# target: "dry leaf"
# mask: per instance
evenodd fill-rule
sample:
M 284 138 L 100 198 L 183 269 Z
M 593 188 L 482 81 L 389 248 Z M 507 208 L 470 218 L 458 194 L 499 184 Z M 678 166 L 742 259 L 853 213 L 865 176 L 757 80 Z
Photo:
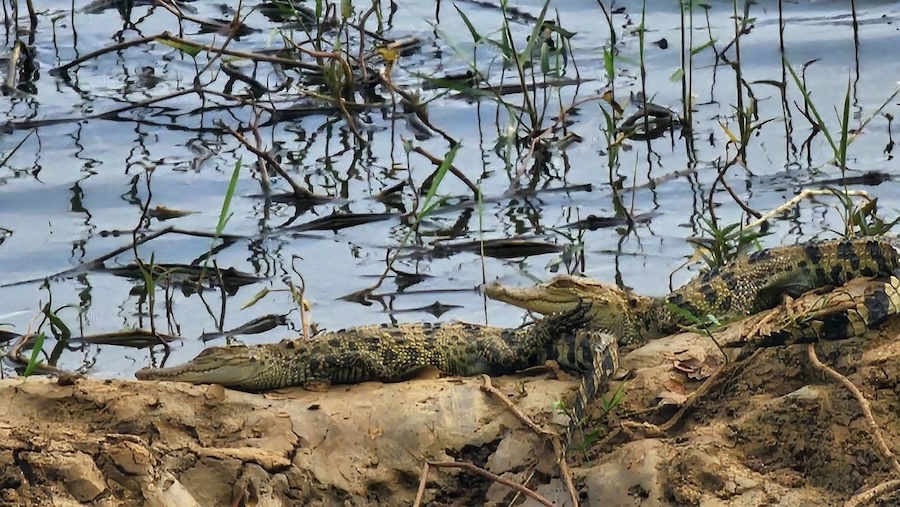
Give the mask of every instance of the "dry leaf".
M 681 395 L 685 395 L 687 391 L 683 383 L 678 380 L 674 378 L 671 378 L 663 383 L 664 387 L 670 392 Z
M 686 395 L 672 392 L 670 391 L 665 391 L 661 393 L 656 397 L 659 399 L 658 406 L 674 405 L 679 406 L 683 405 L 686 401 L 688 397 Z

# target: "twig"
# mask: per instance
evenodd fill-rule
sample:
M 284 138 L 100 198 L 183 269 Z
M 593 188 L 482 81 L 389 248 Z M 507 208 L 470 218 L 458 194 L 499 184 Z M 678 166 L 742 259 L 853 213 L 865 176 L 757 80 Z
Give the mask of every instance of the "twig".
M 98 50 L 94 51 L 75 59 L 66 64 L 51 70 L 51 75 L 66 74 L 71 68 L 89 60 L 93 59 L 106 53 L 113 52 L 128 48 L 134 46 L 145 44 L 154 40 L 157 36 L 149 36 L 107 46 Z
M 24 47 L 24 43 L 17 39 L 13 44 L 13 47 L 8 58 L 7 69 L 7 75 L 5 84 L 5 88 L 10 91 L 16 90 L 17 74 L 18 61 L 21 55 L 22 49 Z
M 478 187 L 472 182 L 457 168 L 452 164 L 449 165 L 449 171 L 462 181 L 473 193 L 476 199 L 477 199 L 480 194 Z M 425 157 L 435 165 L 440 166 L 444 161 L 429 153 L 420 147 L 416 146 L 411 150 Z
M 807 350 L 808 356 L 810 361 L 814 367 L 824 372 L 827 376 L 841 384 L 853 394 L 857 401 L 869 426 L 870 433 L 876 444 L 876 446 L 882 456 L 891 466 L 896 474 L 900 475 L 900 465 L 885 441 L 878 425 L 873 416 L 869 402 L 854 384 L 842 374 L 822 363 L 818 358 L 816 354 L 814 344 L 807 344 Z
M 172 92 L 159 97 L 153 97 L 143 101 L 131 103 L 120 108 L 91 115 L 63 118 L 54 118 L 34 120 L 10 120 L 5 123 L 14 129 L 37 128 L 47 126 L 78 122 L 95 119 L 114 120 L 119 119 L 119 114 L 132 110 L 150 106 L 155 103 L 190 94 L 197 93 L 203 94 L 203 91 L 198 91 L 191 88 Z
M 131 249 L 139 245 L 161 236 L 174 230 L 171 226 L 143 237 L 125 246 L 116 249 L 106 254 L 91 261 L 86 262 L 78 266 L 64 270 L 48 276 L 23 281 L 0 285 L 0 287 L 10 287 L 47 279 L 56 278 L 89 270 L 97 267 L 107 260 Z
M 708 394 L 719 378 L 727 369 L 734 368 L 742 364 L 747 364 L 762 352 L 762 348 L 755 350 L 753 354 L 744 361 L 738 362 L 728 363 L 710 376 L 704 382 L 697 390 L 693 392 L 675 414 L 665 423 L 654 428 L 662 433 L 667 432 L 678 423 L 687 412 L 690 409 L 703 397 Z
M 481 475 L 492 481 L 506 486 L 526 496 L 547 507 L 556 507 L 551 501 L 538 493 L 518 483 L 509 480 L 488 471 L 469 462 L 458 462 L 454 461 L 442 462 L 426 461 L 427 465 L 432 467 L 459 468 Z M 421 504 L 417 503 L 413 507 L 417 507 Z M 427 471 L 427 469 L 422 470 Z
M 53 279 L 78 274 L 103 267 L 104 262 L 125 252 L 139 245 L 146 243 L 163 235 L 170 233 L 181 234 L 198 237 L 215 237 L 214 233 L 208 233 L 200 231 L 192 231 L 171 227 L 167 227 L 158 231 L 148 234 L 129 244 L 115 249 L 108 253 L 75 267 L 63 270 L 47 276 L 15 282 L 0 285 L 0 288 L 16 286 L 42 281 L 48 279 Z M 224 241 L 233 241 L 246 238 L 243 236 L 222 234 L 217 237 Z
M 144 37 L 108 46 L 87 54 L 52 70 L 56 74 L 63 74 L 73 67 L 103 54 L 151 42 L 170 42 L 216 54 L 228 55 L 251 60 L 291 66 L 310 71 L 321 71 L 320 66 L 289 58 L 278 57 L 257 53 L 227 49 L 206 44 L 201 44 L 173 35 L 167 31 L 157 35 Z
M 342 53 L 338 52 L 326 52 L 306 49 L 301 46 L 294 44 L 293 48 L 302 53 L 321 61 L 327 59 L 337 62 L 340 67 L 346 81 L 339 84 L 340 89 L 331 90 L 334 96 L 325 96 L 315 93 L 310 94 L 306 91 L 303 92 L 307 95 L 323 98 L 330 101 L 334 106 L 338 108 L 343 115 L 351 131 L 360 142 L 366 143 L 368 141 L 360 133 L 353 116 L 349 112 L 346 107 L 348 100 L 352 103 L 352 97 L 348 97 L 346 91 L 348 89 L 355 88 L 353 72 L 349 63 Z M 326 72 L 326 67 L 322 65 L 318 68 L 324 75 Z M 361 67 L 364 64 L 360 62 Z
M 298 277 L 300 281 L 300 285 L 299 290 L 296 290 L 292 282 L 290 285 L 291 292 L 296 304 L 298 304 L 301 320 L 301 328 L 304 339 L 309 340 L 311 334 L 309 320 L 309 311 L 306 304 L 305 295 L 306 289 L 305 280 L 296 265 L 296 261 L 300 258 L 294 254 L 291 261 L 291 269 Z
M 895 479 L 893 480 L 887 480 L 868 490 L 852 497 L 844 503 L 844 507 L 856 507 L 870 503 L 875 499 L 900 490 L 900 479 Z
M 719 175 L 717 180 L 727 191 L 740 208 L 750 215 L 758 219 L 763 214 L 749 207 L 734 191 L 729 184 L 725 181 L 724 177 L 727 170 L 727 166 Z
M 17 145 L 8 152 L 2 160 L 0 160 L 0 167 L 5 167 L 7 163 L 10 159 L 21 147 L 36 131 L 36 129 L 32 129 L 34 130 L 29 131 Z
M 424 494 L 427 482 L 427 478 L 430 466 L 428 461 L 426 460 L 423 464 L 422 470 L 420 474 L 420 480 L 413 506 L 414 507 L 420 506 L 423 499 Z
M 755 220 L 742 227 L 742 230 L 747 230 L 755 228 L 768 221 L 796 205 L 803 200 L 816 195 L 833 195 L 832 191 L 815 189 L 804 189 L 795 196 L 781 205 L 766 213 Z M 869 194 L 864 191 L 851 190 L 847 191 L 847 196 L 859 196 L 869 199 Z
M 601 448 L 608 443 L 618 436 L 623 431 L 623 427 L 620 426 L 614 429 L 601 439 L 595 442 L 592 446 L 593 447 Z
M 451 137 L 448 133 L 432 124 L 425 112 L 425 105 L 420 102 L 417 96 L 394 85 L 385 72 L 380 72 L 378 75 L 379 82 L 393 93 L 397 93 L 409 104 L 417 118 L 428 127 L 439 134 L 452 145 L 459 142 Z
M 522 422 L 534 432 L 543 435 L 553 437 L 559 437 L 556 433 L 539 426 L 513 404 L 505 395 L 492 385 L 491 378 L 487 375 L 481 375 L 480 378 L 482 381 L 481 390 L 490 394 L 505 404 L 510 411 Z
M 326 200 L 332 200 L 327 196 L 319 196 L 302 187 L 294 181 L 269 153 L 267 153 L 252 145 L 245 137 L 229 126 L 221 122 L 220 125 L 224 129 L 242 144 L 250 151 L 267 162 L 268 166 L 274 170 L 283 178 L 284 178 L 291 187 L 297 199 L 309 199 L 321 201 Z
M 559 435 L 536 424 L 526 415 L 520 410 L 501 392 L 492 385 L 491 378 L 487 375 L 480 375 L 482 381 L 481 390 L 492 395 L 506 405 L 509 410 L 524 424 L 537 434 L 545 436 L 549 438 L 554 449 L 561 475 L 572 501 L 574 507 L 578 507 L 578 495 L 571 477 L 571 474 L 566 461 L 565 450 L 560 442 Z
M 38 18 L 33 4 L 33 0 L 26 0 L 26 4 L 29 15 L 29 19 L 31 24 L 31 33 L 33 34 L 37 32 Z
M 710 218 L 713 223 L 717 223 L 718 219 L 715 213 L 714 198 L 716 191 L 717 184 L 722 184 L 732 198 L 744 211 L 750 215 L 758 218 L 762 215 L 751 208 L 740 199 L 726 182 L 724 177 L 730 167 L 736 164 L 736 160 L 733 159 L 726 162 L 724 166 L 719 168 L 717 177 L 711 186 L 707 198 L 707 206 L 710 214 Z

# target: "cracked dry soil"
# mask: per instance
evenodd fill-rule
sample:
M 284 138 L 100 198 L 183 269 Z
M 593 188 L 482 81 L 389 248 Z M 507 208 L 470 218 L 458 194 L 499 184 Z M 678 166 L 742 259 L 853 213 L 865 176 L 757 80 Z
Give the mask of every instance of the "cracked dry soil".
M 424 379 L 395 384 L 368 383 L 316 393 L 293 389 L 265 394 L 240 393 L 215 386 L 79 379 L 67 385 L 46 378 L 0 380 L 0 505 L 193 506 L 410 506 L 416 497 L 423 460 L 468 460 L 499 475 L 525 484 L 560 506 L 571 505 L 549 446 L 481 388 L 481 379 Z M 769 349 L 725 378 L 673 429 L 660 436 L 630 427 L 587 451 L 570 451 L 569 459 L 582 506 L 748 506 L 841 505 L 854 494 L 890 478 L 891 468 L 874 447 L 860 408 L 849 391 L 826 378 L 809 363 L 804 346 Z M 608 432 L 627 420 L 660 424 L 674 412 L 675 404 L 658 407 L 659 402 L 697 389 L 704 377 L 685 365 L 714 364 L 717 352 L 710 340 L 686 333 L 649 343 L 623 358 L 621 371 L 628 371 L 627 394 L 614 416 L 599 417 L 588 425 Z M 900 440 L 900 343 L 896 343 L 900 322 L 896 320 L 862 338 L 818 345 L 820 359 L 845 374 L 868 398 L 889 445 Z M 430 469 L 422 505 L 532 505 L 503 486 L 459 469 Z M 495 378 L 493 383 L 539 424 L 561 422 L 550 410 L 556 400 L 569 398 L 576 383 L 540 375 Z M 900 496 L 882 497 L 876 505 L 900 505 Z

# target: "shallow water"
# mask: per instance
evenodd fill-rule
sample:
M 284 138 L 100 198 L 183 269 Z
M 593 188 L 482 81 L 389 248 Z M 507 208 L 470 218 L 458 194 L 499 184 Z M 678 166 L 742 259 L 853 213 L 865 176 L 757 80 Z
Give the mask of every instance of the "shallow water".
M 502 259 L 461 252 L 444 258 L 406 250 L 394 268 L 427 277 L 400 292 L 392 275 L 377 292 L 387 296 L 366 306 L 340 298 L 372 285 L 408 229 L 396 218 L 334 231 L 289 232 L 276 230 L 283 224 L 299 225 L 338 212 L 395 213 L 399 210 L 369 197 L 407 179 L 406 165 L 417 187 L 435 169 L 424 157 L 404 154 L 402 142 L 414 134 L 388 107 L 361 115 L 368 143 L 356 143 L 338 114 L 309 115 L 260 129 L 266 148 L 277 142 L 283 166 L 313 192 L 342 198 L 293 218 L 293 207 L 276 203 L 266 211 L 252 154 L 214 126 L 217 119 L 235 128 L 253 119 L 251 109 L 205 110 L 195 94 L 164 101 L 164 107 L 124 113 L 121 118 L 74 121 L 37 127 L 0 171 L 0 323 L 22 334 L 47 300 L 77 335 L 150 327 L 148 302 L 130 292 L 137 282 L 94 271 L 73 278 L 9 285 L 56 274 L 129 244 L 145 207 L 164 206 L 195 213 L 165 222 L 150 219 L 150 231 L 168 227 L 213 232 L 236 160 L 244 162 L 225 232 L 248 237 L 215 253 L 217 265 L 269 277 L 227 298 L 222 322 L 219 293 L 172 295 L 175 330 L 187 339 L 173 346 L 172 364 L 188 359 L 208 345 L 195 337 L 220 328 L 229 330 L 264 314 L 288 314 L 289 326 L 239 338 L 246 343 L 270 341 L 299 334 L 300 317 L 287 292 L 275 292 L 248 309 L 240 309 L 261 289 L 286 289 L 286 280 L 300 281 L 291 271 L 292 256 L 303 279 L 315 324 L 330 329 L 362 324 L 439 319 L 423 311 L 400 312 L 432 305 L 457 305 L 438 318 L 517 325 L 523 313 L 482 299 L 476 289 L 485 279 L 520 284 L 549 277 L 559 253 Z M 551 192 L 492 199 L 457 228 L 457 241 L 529 235 L 562 246 L 583 244 L 583 262 L 558 266 L 656 295 L 669 290 L 669 275 L 693 253 L 685 239 L 697 234 L 717 162 L 734 154 L 723 125 L 735 133 L 736 73 L 707 48 L 693 57 L 695 164 L 679 131 L 650 142 L 631 141 L 615 167 L 626 187 L 639 186 L 621 197 L 636 214 L 654 212 L 654 217 L 624 236 L 612 228 L 580 231 L 561 227 L 591 215 L 605 218 L 614 214 L 608 175 L 605 128 L 598 101 L 587 101 L 569 116 L 569 128 L 584 140 L 554 154 L 539 187 L 553 189 L 590 183 L 593 191 Z M 52 28 L 49 17 L 66 11 L 68 3 L 50 2 L 35 35 L 36 93 L 4 97 L 0 106 L 9 122 L 84 117 L 188 88 L 195 73 L 195 61 L 170 47 L 151 43 L 105 54 L 71 71 L 69 83 L 49 74 L 50 69 L 112 43 L 178 29 L 173 16 L 159 8 L 135 7 L 132 16 L 138 27 L 121 31 L 124 22 L 115 9 L 61 16 Z M 794 69 L 817 58 L 806 70 L 807 87 L 833 133 L 849 79 L 854 87 L 851 103 L 855 127 L 870 116 L 896 88 L 897 6 L 889 2 L 858 2 L 858 48 L 845 2 L 801 2 L 785 6 L 784 45 Z M 745 168 L 731 167 L 725 180 L 754 210 L 771 210 L 813 182 L 839 177 L 823 134 L 804 144 L 812 129 L 797 107 L 803 98 L 788 76 L 788 119 L 777 87 L 759 81 L 783 81 L 777 2 L 759 2 L 751 8 L 752 29 L 740 39 L 741 69 L 757 100 L 759 121 L 770 119 L 749 142 Z M 493 101 L 442 97 L 429 103 L 430 120 L 463 144 L 454 162 L 489 197 L 503 196 L 522 162 L 508 166 L 493 148 L 509 122 Z M 441 3 L 439 20 L 432 2 L 404 3 L 385 27 L 385 37 L 422 39 L 421 49 L 401 59 L 391 77 L 396 84 L 416 90 L 422 83 L 413 73 L 433 75 L 466 70 L 449 45 L 470 56 L 474 46 L 452 3 Z M 606 90 L 602 52 L 611 38 L 597 3 L 553 2 L 563 28 L 577 33 L 571 42 L 582 84 L 548 90 L 547 126 L 563 105 Z M 680 66 L 681 13 L 668 3 L 648 5 L 646 15 L 646 91 L 653 101 L 681 112 L 681 84 L 670 79 Z M 125 376 L 161 357 L 158 348 L 140 350 L 102 345 L 64 351 L 58 365 L 103 377 Z M 820 204 L 805 202 L 777 223 L 764 243 L 771 246 L 828 236 L 842 227 L 833 199 Z M 612 17 L 620 52 L 615 89 L 618 101 L 641 90 L 637 28 L 642 12 L 629 6 Z M 854 170 L 893 173 L 888 120 L 878 115 L 852 144 L 848 163 Z M 209 239 L 168 234 L 138 248 L 143 260 L 187 264 L 202 258 L 213 242 Z M 720 50 L 733 38 L 732 4 L 718 4 L 694 15 L 693 46 L 714 38 Z M 230 43 L 232 49 L 259 50 L 273 46 L 275 24 L 256 11 L 245 22 L 260 31 Z M 497 38 L 501 12 L 475 3 L 457 2 L 481 33 Z M 864 188 L 877 198 L 887 219 L 897 214 L 894 182 Z M 499 83 L 498 52 L 484 45 L 475 48 L 479 68 Z M 726 224 L 741 219 L 741 210 L 719 186 L 716 213 Z M 427 218 L 422 230 L 452 229 L 463 209 L 455 208 Z M 33 129 L 21 128 L 0 136 L 0 153 L 9 154 Z M 469 196 L 468 187 L 449 174 L 438 189 L 441 196 Z M 198 18 L 223 18 L 221 3 L 191 2 Z M 448 150 L 447 141 L 438 136 L 414 143 L 440 158 Z M 520 48 L 534 25 L 519 16 L 509 25 Z M 185 22 L 186 38 L 202 43 L 221 42 L 223 37 L 197 33 L 196 24 Z M 137 77 L 144 66 L 153 66 L 160 83 L 144 88 Z M 255 77 L 274 87 L 281 79 L 263 64 Z M 157 326 L 167 327 L 161 289 L 153 313 Z M 517 3 L 515 8 L 537 17 L 543 4 L 535 0 Z M 107 267 L 126 265 L 135 258 L 130 250 L 107 262 Z M 677 286 L 695 271 L 681 269 L 671 280 Z M 415 204 L 409 188 L 401 195 L 406 212 Z M 678 173 L 683 174 L 648 187 L 649 180 Z M 277 97 L 300 103 L 295 89 Z M 272 176 L 276 191 L 290 190 L 279 178 Z M 437 238 L 424 235 L 413 244 L 429 245 Z M 226 80 L 220 76 L 208 88 L 222 90 Z M 884 111 L 897 115 L 896 99 Z M 568 66 L 566 77 L 576 78 L 574 65 Z M 438 38 L 429 21 L 448 39 Z M 439 92 L 422 91 L 425 100 Z M 668 50 L 653 42 L 666 39 Z

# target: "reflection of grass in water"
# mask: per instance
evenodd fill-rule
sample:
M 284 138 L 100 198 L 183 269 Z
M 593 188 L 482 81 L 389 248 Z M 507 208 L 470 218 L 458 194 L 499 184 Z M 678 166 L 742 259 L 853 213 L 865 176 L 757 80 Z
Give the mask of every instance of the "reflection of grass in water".
M 543 135 L 546 131 L 562 126 L 556 123 L 544 126 L 554 85 L 547 79 L 562 77 L 568 65 L 570 52 L 568 39 L 574 35 L 560 26 L 558 22 L 545 20 L 550 1 L 545 2 L 523 49 L 517 51 L 507 12 L 507 0 L 500 3 L 503 20 L 499 30 L 500 38 L 481 34 L 466 14 L 457 7 L 458 15 L 468 29 L 472 46 L 476 48 L 485 45 L 499 53 L 501 68 L 498 82 L 505 85 L 507 74 L 512 71 L 517 79 L 516 87 L 497 87 L 491 81 L 493 76 L 483 73 L 474 57 L 468 54 L 450 34 L 439 28 L 435 30 L 439 38 L 452 49 L 455 55 L 468 66 L 475 85 L 461 84 L 454 88 L 494 102 L 507 113 L 509 128 L 503 129 L 498 114 L 497 123 L 498 140 L 494 151 L 504 160 L 508 171 L 515 167 L 522 156 L 521 150 L 524 143 L 526 155 L 546 149 L 555 136 L 548 137 Z M 535 189 L 541 175 L 538 165 L 532 169 L 530 188 Z M 515 103 L 506 98 L 510 89 L 516 90 L 520 101 Z M 534 79 L 538 73 L 544 78 L 541 87 Z M 539 64 L 536 70 L 535 61 L 537 54 Z M 577 70 L 577 65 L 572 58 L 572 66 Z M 429 81 L 428 76 L 420 76 Z M 556 98 L 561 101 L 561 97 L 557 94 Z M 542 86 L 549 82 L 550 86 Z
M 895 87 L 894 91 L 879 105 L 874 112 L 857 127 L 851 130 L 850 122 L 851 118 L 850 105 L 853 92 L 851 77 L 849 73 L 842 107 L 838 115 L 839 137 L 831 131 L 811 97 L 811 93 L 788 61 L 787 55 L 783 55 L 783 62 L 789 71 L 793 81 L 803 96 L 804 104 L 810 111 L 814 119 L 807 116 L 815 132 L 821 131 L 832 151 L 833 158 L 831 162 L 839 167 L 842 179 L 846 179 L 848 149 L 853 142 L 875 117 L 882 114 L 886 106 L 900 94 L 900 87 Z M 860 207 L 856 206 L 848 193 L 846 184 L 841 188 L 831 189 L 840 202 L 844 227 L 843 236 L 883 234 L 896 224 L 897 220 L 886 223 L 876 215 L 877 206 L 874 200 Z
M 498 6 L 503 18 L 497 30 L 487 35 L 480 33 L 462 10 L 456 9 L 470 36 L 472 47 L 487 46 L 499 55 L 499 74 L 486 76 L 481 69 L 497 69 L 477 61 L 471 50 L 463 50 L 439 27 L 434 27 L 439 39 L 453 50 L 471 71 L 472 83 L 444 85 L 496 103 L 500 111 L 496 119 L 497 137 L 495 149 L 515 183 L 522 179 L 531 191 L 547 183 L 547 169 L 552 150 L 565 154 L 565 144 L 570 139 L 566 113 L 595 99 L 602 118 L 601 132 L 606 144 L 604 156 L 616 216 L 632 216 L 635 211 L 623 202 L 618 173 L 627 140 L 617 133 L 622 117 L 616 89 L 622 64 L 634 64 L 621 55 L 613 15 L 602 1 L 599 5 L 611 37 L 602 49 L 605 95 L 566 103 L 552 79 L 563 77 L 570 68 L 580 73 L 569 43 L 574 34 L 562 27 L 559 19 L 548 21 L 549 1 L 544 3 L 524 47 L 514 39 L 508 2 L 504 0 Z M 753 91 L 761 84 L 778 87 L 784 97 L 789 84 L 786 80 L 747 82 L 741 62 L 741 41 L 754 22 L 749 10 L 751 2 L 732 1 L 733 39 L 720 51 L 715 50 L 716 41 L 710 38 L 695 45 L 693 16 L 713 7 L 690 0 L 681 3 L 681 67 L 672 76 L 672 82 L 681 81 L 682 120 L 688 163 L 697 162 L 693 142 L 692 96 L 694 56 L 708 49 L 717 54 L 716 65 L 731 70 L 734 80 L 734 125 L 720 124 L 728 141 L 717 181 L 709 188 L 709 197 L 697 227 L 711 243 L 700 257 L 710 265 L 719 265 L 754 248 L 764 231 L 750 231 L 734 223 L 723 223 L 714 213 L 713 193 L 723 184 L 726 169 L 746 164 L 747 151 L 760 129 L 775 118 L 759 119 Z M 277 32 L 289 53 L 315 60 L 324 81 L 318 95 L 336 106 L 355 134 L 355 121 L 347 107 L 359 105 L 360 74 L 373 71 L 357 64 L 366 63 L 353 38 L 364 40 L 365 21 L 371 16 L 381 28 L 383 21 L 379 3 L 363 13 L 354 13 L 350 2 L 331 3 L 317 0 L 313 8 L 302 12 L 290 2 L 274 4 L 295 19 L 306 20 L 295 34 L 293 29 L 282 29 Z M 845 176 L 850 148 L 856 136 L 898 96 L 896 90 L 858 128 L 851 127 L 850 98 L 852 91 L 850 80 L 838 112 L 840 133 L 831 130 L 820 113 L 828 107 L 814 104 L 806 87 L 783 54 L 783 62 L 803 96 L 814 132 L 821 131 L 832 151 L 834 162 Z M 895 224 L 877 217 L 875 201 L 855 202 L 845 187 L 832 190 L 842 209 L 845 235 L 882 233 Z M 408 245 L 425 219 L 442 203 L 440 185 L 461 144 L 448 136 L 449 146 L 433 178 L 423 185 L 428 189 L 424 199 L 416 202 L 400 246 Z M 655 90 L 647 90 L 646 43 L 647 9 L 642 1 L 640 20 L 636 30 L 641 94 L 650 101 Z M 557 231 L 574 246 L 553 263 L 578 264 L 571 257 L 583 255 L 583 229 L 574 234 Z M 241 163 L 238 159 L 216 226 L 216 237 L 221 235 L 230 215 L 230 204 Z M 380 46 L 372 52 L 383 56 L 387 78 L 400 54 Z M 209 54 L 195 45 L 175 44 L 181 51 L 196 56 Z M 479 236 L 484 229 L 480 191 L 476 192 Z M 514 94 L 497 86 L 512 77 Z M 147 296 L 156 289 L 149 276 L 144 287 Z M 398 256 L 398 248 L 389 259 L 385 274 Z M 559 118 L 552 119 L 554 100 L 558 102 Z M 856 13 L 853 4 L 854 34 L 857 38 Z M 410 141 L 403 147 L 409 153 L 415 142 Z M 304 34 L 310 43 L 296 43 Z M 198 75 L 209 69 L 198 66 Z M 744 206 L 733 192 L 732 199 Z M 626 236 L 631 229 L 619 231 Z
M 759 218 L 761 214 L 742 202 L 725 182 L 724 175 L 731 166 L 747 166 L 747 148 L 763 126 L 779 118 L 759 118 L 754 85 L 776 86 L 782 93 L 785 118 L 789 117 L 787 98 L 788 82 L 768 80 L 747 81 L 744 75 L 741 54 L 741 38 L 749 32 L 755 21 L 750 12 L 752 2 L 732 0 L 733 39 L 721 49 L 716 49 L 714 38 L 694 48 L 693 33 L 693 17 L 696 6 L 709 10 L 709 6 L 688 0 L 682 3 L 681 45 L 682 49 L 682 66 L 673 77 L 681 79 L 684 129 L 690 139 L 693 128 L 691 90 L 693 70 L 693 56 L 707 48 L 715 50 L 717 63 L 724 62 L 731 71 L 735 82 L 735 103 L 732 107 L 736 125 L 734 130 L 720 120 L 720 126 L 728 141 L 724 161 L 720 164 L 718 177 L 710 189 L 699 228 L 708 239 L 700 240 L 699 257 L 711 266 L 717 266 L 747 252 L 754 246 L 759 246 L 758 238 L 767 233 L 767 228 L 754 232 L 742 227 L 740 222 L 722 224 L 715 213 L 714 194 L 718 186 L 724 186 L 732 198 L 749 215 Z M 832 150 L 834 163 L 840 169 L 842 178 L 846 178 L 848 149 L 857 134 L 898 95 L 897 89 L 857 128 L 852 130 L 850 123 L 850 103 L 852 90 L 849 78 L 842 106 L 838 112 L 840 135 L 832 133 L 819 112 L 803 82 L 788 62 L 787 56 L 783 53 L 783 66 L 803 95 L 804 105 L 812 115 L 807 115 L 813 130 L 812 136 L 821 131 Z M 878 234 L 888 231 L 897 221 L 886 222 L 877 215 L 877 203 L 867 198 L 859 205 L 843 185 L 843 189 L 831 189 L 838 201 L 844 228 L 843 235 Z M 785 32 L 785 20 L 779 3 L 779 34 Z M 854 40 L 858 40 L 855 5 L 852 9 Z M 643 63 L 643 38 L 639 37 L 641 54 Z M 693 148 L 689 146 L 688 155 L 694 160 Z M 785 141 L 790 144 L 790 126 Z M 779 46 L 784 53 L 783 38 Z M 690 22 L 683 23 L 686 14 Z

